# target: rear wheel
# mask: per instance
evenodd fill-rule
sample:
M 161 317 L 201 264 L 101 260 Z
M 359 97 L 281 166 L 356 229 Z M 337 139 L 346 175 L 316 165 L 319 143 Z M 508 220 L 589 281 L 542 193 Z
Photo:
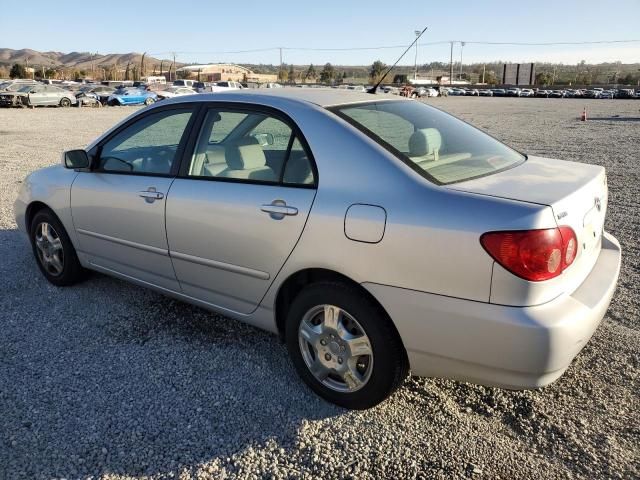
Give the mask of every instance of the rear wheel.
M 60 100 L 60 106 L 65 108 L 70 106 L 71 104 L 71 100 L 65 97 Z
M 144 104 L 147 105 L 147 106 L 152 104 L 156 102 L 155 101 L 153 98 L 149 97 L 145 99 Z
M 43 209 L 35 214 L 30 227 L 30 238 L 34 255 L 41 271 L 48 281 L 57 286 L 67 286 L 76 283 L 84 278 L 85 271 L 78 260 L 76 252 L 63 225 L 51 210 Z
M 407 375 L 408 369 L 404 348 L 390 321 L 377 305 L 354 287 L 341 283 L 323 282 L 306 286 L 294 300 L 287 315 L 286 332 L 287 347 L 296 370 L 309 387 L 326 400 L 346 408 L 363 409 L 371 407 L 383 401 L 395 391 Z

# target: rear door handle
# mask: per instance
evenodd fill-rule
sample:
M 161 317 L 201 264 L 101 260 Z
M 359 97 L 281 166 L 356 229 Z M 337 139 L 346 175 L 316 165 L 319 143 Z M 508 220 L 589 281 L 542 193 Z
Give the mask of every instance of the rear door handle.
M 266 204 L 261 206 L 261 211 L 272 214 L 281 215 L 293 216 L 298 214 L 298 209 L 294 207 L 283 205 Z
M 160 200 L 164 198 L 164 194 L 156 191 L 155 187 L 149 187 L 148 190 L 138 192 L 139 196 L 143 198 L 144 198 L 147 203 L 152 203 L 156 200 Z

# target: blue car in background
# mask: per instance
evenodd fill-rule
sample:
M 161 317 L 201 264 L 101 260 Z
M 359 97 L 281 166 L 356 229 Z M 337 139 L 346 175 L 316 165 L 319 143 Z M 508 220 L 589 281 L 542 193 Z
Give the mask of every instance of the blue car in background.
M 154 92 L 139 88 L 122 88 L 116 90 L 113 94 L 109 96 L 107 103 L 111 106 L 130 105 L 139 105 L 141 104 L 148 105 L 152 104 L 158 100 L 158 95 Z

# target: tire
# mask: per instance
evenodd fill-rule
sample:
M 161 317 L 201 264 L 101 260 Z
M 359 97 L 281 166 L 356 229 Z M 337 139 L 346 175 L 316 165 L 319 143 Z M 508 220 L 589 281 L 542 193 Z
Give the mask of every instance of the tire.
M 64 108 L 72 106 L 71 105 L 71 101 L 67 98 L 65 97 L 60 100 L 60 107 L 64 107 Z
M 118 106 L 122 105 L 116 100 L 114 99 L 108 102 L 109 107 L 110 106 Z
M 86 272 L 79 262 L 76 252 L 63 225 L 50 209 L 46 208 L 36 213 L 30 224 L 30 239 L 34 255 L 41 272 L 49 282 L 57 286 L 70 286 L 84 279 Z M 46 224 L 47 234 L 42 230 Z
M 340 406 L 351 409 L 368 409 L 387 399 L 402 383 L 408 373 L 408 364 L 405 350 L 390 320 L 380 308 L 356 288 L 347 284 L 335 282 L 319 282 L 305 287 L 294 299 L 287 314 L 285 335 L 287 347 L 293 364 L 303 381 L 317 394 L 326 400 Z M 331 317 L 339 319 L 334 323 L 330 321 Z M 353 354 L 352 347 L 357 347 L 357 351 Z M 339 325 L 335 330 L 330 325 Z
M 147 105 L 147 106 L 152 104 L 156 102 L 155 101 L 153 98 L 149 97 L 145 99 L 144 104 Z

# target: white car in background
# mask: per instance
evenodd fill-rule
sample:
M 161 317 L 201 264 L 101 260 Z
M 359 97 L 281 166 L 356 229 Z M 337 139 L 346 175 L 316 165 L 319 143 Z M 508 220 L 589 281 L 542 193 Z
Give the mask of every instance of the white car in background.
M 212 83 L 212 84 L 201 89 L 200 93 L 215 93 L 239 90 L 245 88 L 240 82 L 234 81 L 220 81 Z
M 523 97 L 533 97 L 534 95 L 534 91 L 531 89 L 521 89 L 520 92 L 520 96 Z
M 198 93 L 191 88 L 185 87 L 173 86 L 164 90 L 156 91 L 156 94 L 162 99 L 166 99 L 184 95 L 192 95 Z

